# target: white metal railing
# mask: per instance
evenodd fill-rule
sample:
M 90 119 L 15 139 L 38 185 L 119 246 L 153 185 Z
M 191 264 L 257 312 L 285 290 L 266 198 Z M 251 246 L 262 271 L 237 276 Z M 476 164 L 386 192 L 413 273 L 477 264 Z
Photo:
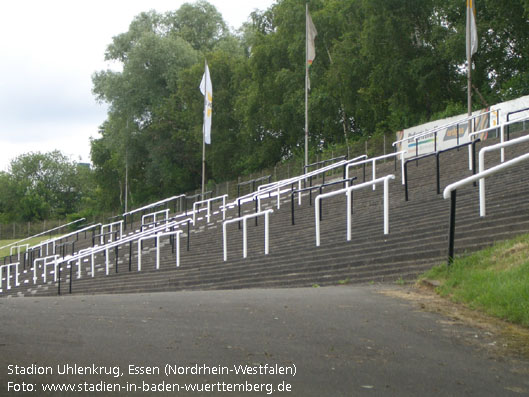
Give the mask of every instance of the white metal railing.
M 11 246 L 31 239 L 37 237 L 48 234 L 60 229 L 74 224 L 83 221 L 87 219 L 83 218 L 82 218 L 75 221 L 57 227 L 38 234 L 31 236 L 15 242 L 8 244 L 4 246 L 0 247 L 0 249 L 3 249 Z
M 2 265 L 0 265 L 0 292 L 3 292 L 2 284 L 3 278 L 3 269 L 6 269 L 6 283 L 7 291 L 11 289 L 10 279 L 11 281 L 11 267 L 15 266 L 15 286 L 19 287 L 19 267 L 20 263 L 18 261 L 17 263 L 13 263 Z
M 330 171 L 336 168 L 343 167 L 352 162 L 357 161 L 358 158 L 350 160 L 344 160 L 305 174 L 280 181 L 271 184 L 263 185 L 258 188 L 258 191 L 239 198 L 228 206 L 236 206 L 244 202 L 251 201 L 257 198 L 258 203 L 257 212 L 261 212 L 261 197 L 267 194 L 275 194 L 277 197 L 277 208 L 280 209 L 280 197 L 283 192 L 288 191 L 288 189 L 284 190 L 281 189 L 298 182 L 298 189 L 301 189 L 301 182 L 310 178 L 311 177 Z
M 516 145 L 525 142 L 529 142 L 529 134 L 509 141 L 486 147 L 482 148 L 479 153 L 479 173 L 485 172 L 485 154 L 498 149 L 502 150 L 506 147 Z M 479 181 L 480 207 L 480 216 L 483 217 L 486 215 L 485 196 L 485 179 L 481 178 Z
M 146 225 L 145 223 L 145 219 L 148 218 L 152 217 L 153 218 L 153 222 L 151 222 L 155 225 L 157 221 L 157 215 L 164 214 L 165 214 L 165 221 L 167 221 L 169 217 L 169 209 L 165 209 L 163 210 L 162 210 L 146 214 L 142 216 L 141 226 L 142 228 Z
M 469 134 L 469 143 L 473 137 L 487 132 L 495 130 L 499 128 L 500 130 L 500 144 L 503 144 L 505 141 L 505 127 L 527 120 L 529 120 L 529 115 L 518 119 L 502 123 L 500 125 L 487 128 Z M 505 160 L 504 147 L 501 147 L 500 156 L 500 161 L 503 163 Z M 469 169 L 472 170 L 472 154 L 469 146 Z
M 468 177 L 456 182 L 449 185 L 444 189 L 443 196 L 446 199 L 450 197 L 450 193 L 455 190 L 461 187 L 487 177 L 496 173 L 504 169 L 515 165 L 523 161 L 529 160 L 529 152 L 513 159 L 500 164 L 471 176 Z M 485 193 L 480 191 L 480 208 L 483 208 L 483 214 L 485 207 Z
M 327 172 L 336 168 L 344 166 L 346 164 L 358 161 L 363 159 L 367 159 L 369 157 L 366 155 L 362 155 L 349 160 L 343 160 L 336 163 L 332 164 L 302 175 L 289 178 L 280 181 L 274 182 L 268 184 L 264 184 L 258 187 L 258 193 L 262 193 L 261 190 L 267 189 L 265 193 L 269 193 L 271 188 L 272 191 L 280 185 L 282 187 L 306 180 L 321 173 Z M 250 194 L 246 196 L 253 196 L 256 193 L 250 193 Z
M 264 211 L 252 214 L 247 215 L 237 218 L 229 220 L 223 222 L 223 247 L 224 261 L 227 261 L 227 225 L 233 223 L 241 221 L 243 222 L 243 258 L 247 258 L 247 220 L 253 218 L 261 216 L 265 216 L 265 255 L 269 254 L 269 215 L 273 212 L 272 208 Z
M 110 233 L 114 232 L 114 226 L 119 226 L 119 235 L 117 238 L 117 240 L 121 239 L 123 234 L 123 228 L 124 222 L 125 221 L 122 220 L 118 221 L 103 225 L 101 225 L 100 234 L 101 234 L 100 239 L 100 243 L 104 245 L 104 239 L 105 229 L 109 229 L 108 233 Z
M 57 279 L 57 270 L 59 255 L 52 255 L 42 258 L 38 258 L 33 261 L 33 283 L 36 284 L 37 282 L 37 273 L 38 265 L 42 262 L 43 271 L 42 276 L 44 284 L 47 282 L 47 265 L 54 265 L 54 281 L 58 280 Z
M 459 120 L 454 121 L 425 131 L 419 134 L 393 142 L 392 145 L 394 147 L 400 143 L 407 142 L 414 140 L 416 145 L 418 140 L 419 139 L 429 135 L 434 134 L 445 129 L 462 124 L 463 124 L 491 113 L 496 112 L 499 114 L 500 109 L 491 110 L 476 115 L 468 116 Z
M 33 251 L 40 247 L 42 252 L 42 250 L 45 245 L 46 249 L 46 256 L 50 255 L 48 245 L 52 243 L 52 253 L 55 254 L 55 243 L 60 240 L 71 237 L 72 236 L 78 233 L 84 232 L 94 228 L 102 226 L 101 225 L 101 223 L 99 223 L 94 225 L 88 226 L 79 230 L 51 239 L 46 240 L 39 243 L 29 248 L 30 251 Z
M 326 198 L 343 194 L 346 194 L 347 198 L 347 203 L 346 207 L 347 215 L 347 241 L 351 241 L 351 228 L 352 218 L 351 213 L 352 193 L 353 191 L 362 189 L 373 185 L 382 183 L 384 186 L 384 234 L 389 234 L 389 180 L 395 179 L 395 175 L 387 175 L 387 176 L 379 178 L 375 180 L 367 182 L 317 196 L 315 200 L 315 218 L 316 240 L 316 246 L 320 246 L 320 201 Z
M 17 253 L 18 262 L 19 260 L 20 262 L 21 248 L 25 247 L 26 248 L 25 252 L 26 254 L 29 249 L 29 244 L 19 244 L 21 245 L 11 246 L 10 249 L 10 256 L 14 254 L 13 253 L 14 249 Z
M 141 268 L 142 260 L 141 262 L 142 252 L 142 242 L 148 239 L 156 238 L 156 268 L 158 271 L 160 264 L 160 238 L 166 236 L 175 235 L 176 245 L 176 267 L 180 267 L 180 235 L 184 232 L 181 230 L 175 230 L 177 231 L 172 231 L 141 237 L 138 241 L 138 257 L 137 270 L 141 272 Z
M 185 194 L 181 194 L 183 195 L 174 196 L 145 206 L 128 212 L 124 213 L 123 214 L 124 217 L 142 211 L 152 208 L 154 208 L 160 205 L 165 204 L 171 201 L 185 197 Z
M 346 167 L 346 172 L 345 179 L 348 180 L 350 176 L 349 175 L 349 169 L 352 167 L 370 163 L 372 164 L 372 180 L 376 180 L 376 162 L 382 160 L 393 157 L 397 157 L 401 154 L 401 174 L 402 184 L 405 184 L 404 173 L 404 155 L 405 151 L 400 151 L 398 152 L 392 153 L 361 161 L 349 164 Z M 376 190 L 376 184 L 373 185 L 373 190 Z M 346 182 L 346 187 L 349 187 L 349 182 Z
M 207 222 L 209 222 L 211 215 L 211 206 L 214 201 L 222 200 L 222 206 L 219 208 L 223 215 L 223 220 L 225 220 L 226 208 L 226 199 L 228 196 L 226 193 L 225 195 L 219 196 L 212 198 L 195 202 L 193 204 L 193 224 L 195 224 L 196 214 L 200 211 L 199 207 L 203 204 L 206 204 L 207 212 Z
M 448 244 L 448 264 L 451 264 L 454 258 L 455 223 L 456 221 L 456 197 L 457 189 L 492 175 L 507 168 L 514 166 L 523 161 L 529 160 L 529 152 L 513 159 L 495 166 L 491 168 L 478 173 L 451 184 L 444 189 L 443 195 L 444 199 L 450 198 L 451 202 L 450 207 L 449 235 Z M 485 193 L 480 190 L 480 213 L 483 209 L 483 216 L 485 213 Z
M 131 243 L 142 237 L 147 235 L 169 230 L 169 229 L 191 221 L 193 221 L 189 218 L 178 222 L 171 222 L 167 224 L 158 226 L 154 228 L 146 230 L 146 231 L 123 237 L 122 239 L 112 242 L 106 244 L 101 246 L 97 246 L 83 250 L 74 255 L 70 255 L 62 259 L 58 259 L 58 264 L 65 263 L 70 263 L 78 260 L 79 266 L 83 258 L 90 257 L 91 259 L 91 276 L 95 278 L 95 255 L 105 251 L 106 257 L 105 267 L 107 276 L 109 273 L 109 250 L 124 244 Z M 80 278 L 80 274 L 78 274 L 78 278 Z

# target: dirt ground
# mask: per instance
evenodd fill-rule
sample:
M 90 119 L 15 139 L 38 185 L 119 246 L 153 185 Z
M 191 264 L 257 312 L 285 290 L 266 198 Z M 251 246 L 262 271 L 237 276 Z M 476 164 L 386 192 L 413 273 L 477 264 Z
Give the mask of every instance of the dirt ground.
M 486 350 L 490 354 L 496 357 L 507 356 L 515 358 L 529 358 L 529 329 L 522 326 L 516 325 L 471 309 L 462 304 L 455 303 L 438 295 L 435 291 L 435 286 L 428 281 L 423 281 L 406 288 L 397 288 L 381 289 L 379 293 L 413 302 L 421 310 L 440 314 L 446 318 L 445 323 L 449 325 L 460 324 L 470 326 L 482 331 L 479 335 L 466 335 L 466 342 Z

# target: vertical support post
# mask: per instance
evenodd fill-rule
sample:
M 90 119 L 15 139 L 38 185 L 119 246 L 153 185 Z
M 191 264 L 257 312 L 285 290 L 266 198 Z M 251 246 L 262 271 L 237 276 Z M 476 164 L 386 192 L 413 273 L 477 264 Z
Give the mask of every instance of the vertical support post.
M 225 223 L 223 223 L 223 257 L 224 261 L 227 261 L 227 239 L 226 228 L 227 224 Z
M 160 252 L 160 236 L 159 233 L 156 237 L 156 270 L 159 270 L 159 266 Z
M 142 246 L 141 239 L 139 239 L 138 242 L 138 262 L 137 271 L 141 271 L 141 252 Z
M 408 175 L 407 168 L 408 162 L 405 162 L 404 165 L 404 171 L 405 189 L 405 201 L 409 201 L 408 192 Z
M 258 213 L 259 211 L 259 207 L 257 197 L 253 200 L 255 200 L 255 213 Z M 258 226 L 258 220 L 256 216 L 255 219 L 255 226 Z
M 384 233 L 385 235 L 389 234 L 389 178 L 386 177 L 384 180 Z
M 294 204 L 294 197 L 296 192 L 295 191 L 291 193 L 291 224 L 294 225 L 295 225 L 294 209 L 295 205 Z M 302 194 L 300 193 L 299 193 L 300 195 Z
M 243 220 L 243 258 L 246 258 L 247 256 L 247 220 L 245 217 Z
M 407 175 L 405 178 L 404 173 L 404 166 L 405 162 L 404 153 L 402 153 L 400 154 L 401 158 L 401 174 L 402 184 L 404 185 L 407 181 Z
M 188 219 L 187 224 L 187 250 L 189 253 L 190 247 L 190 222 Z
M 485 217 L 486 213 L 485 191 L 485 178 L 481 178 L 479 181 L 479 197 L 480 213 L 480 217 Z
M 500 142 L 503 143 L 504 143 L 504 124 L 501 124 L 500 131 Z M 500 152 L 501 152 L 500 159 L 501 157 L 501 162 L 502 164 L 505 160 L 505 151 L 504 147 L 501 147 Z
M 436 171 L 437 189 L 437 194 L 440 194 L 440 152 L 436 153 Z
M 315 200 L 315 224 L 316 242 L 316 246 L 319 247 L 320 245 L 320 211 L 319 200 L 320 202 L 321 198 L 319 195 Z
M 106 275 L 109 275 L 109 251 L 108 246 L 105 250 L 105 261 Z
M 346 217 L 347 237 L 347 241 L 351 241 L 352 236 L 351 229 L 352 220 L 352 216 L 351 212 L 352 202 L 351 198 L 352 190 L 347 190 L 346 195 L 346 202 L 347 200 L 346 209 L 346 213 L 347 211 Z
M 372 180 L 374 181 L 376 178 L 376 161 L 374 158 L 372 161 Z M 375 185 L 374 183 L 372 188 L 374 192 L 376 189 L 376 184 Z
M 177 231 L 175 235 L 176 243 L 176 267 L 178 268 L 180 265 L 180 237 L 181 231 Z
M 265 255 L 268 255 L 269 253 L 269 212 L 265 212 Z
M 449 230 L 449 234 L 448 257 L 448 265 L 451 265 L 454 259 L 454 248 L 455 232 L 456 210 L 456 194 L 457 190 L 450 191 L 450 211 Z
M 129 272 L 131 272 L 132 268 L 132 241 L 130 241 L 129 244 Z
M 37 262 L 36 258 L 33 262 L 33 283 L 36 284 L 37 278 L 36 272 L 37 270 Z M 1 284 L 2 275 L 1 270 L 1 266 L 0 268 L 0 282 Z
M 58 279 L 58 295 L 61 295 L 61 268 L 62 267 L 58 266 L 58 274 L 59 272 Z M 55 274 L 57 273 L 57 267 L 56 269 Z
M 301 192 L 299 192 L 298 203 L 298 204 L 300 207 L 302 203 Z M 301 191 L 302 190 L 301 185 L 301 180 L 299 180 L 298 183 L 298 191 Z
M 242 217 L 241 216 L 241 202 L 240 197 L 237 201 L 238 205 L 237 203 L 238 209 L 238 218 Z M 241 228 L 241 223 L 239 220 L 238 225 L 239 231 Z

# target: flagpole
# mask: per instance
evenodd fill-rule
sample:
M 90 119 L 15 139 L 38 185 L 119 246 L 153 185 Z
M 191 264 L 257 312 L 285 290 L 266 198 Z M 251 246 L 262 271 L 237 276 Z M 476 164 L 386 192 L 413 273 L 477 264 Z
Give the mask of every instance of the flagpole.
M 471 77 L 472 61 L 471 38 L 471 14 L 472 10 L 469 6 L 469 0 L 467 0 L 466 5 L 467 10 L 466 29 L 466 38 L 467 60 L 468 69 L 467 72 L 467 108 L 469 120 L 468 123 L 468 133 L 471 134 L 472 132 L 472 123 L 470 119 L 472 115 L 472 88 Z
M 204 111 L 203 130 L 203 134 L 202 157 L 202 195 L 201 199 L 204 199 L 205 189 L 205 166 L 206 162 L 205 158 L 206 148 L 205 137 L 206 129 L 207 107 L 207 81 L 208 79 L 206 77 L 205 81 L 205 85 L 204 106 Z M 207 59 L 205 62 L 205 74 L 207 70 Z
M 308 55 L 308 3 L 306 3 L 306 46 L 305 75 L 305 166 L 308 166 L 308 81 L 309 77 L 308 72 L 309 74 Z M 304 171 L 306 171 L 306 167 L 305 169 Z

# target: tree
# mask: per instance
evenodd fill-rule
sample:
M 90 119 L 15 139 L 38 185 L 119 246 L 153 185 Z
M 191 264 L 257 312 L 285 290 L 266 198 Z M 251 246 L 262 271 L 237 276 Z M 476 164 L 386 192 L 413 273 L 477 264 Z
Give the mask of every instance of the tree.
M 78 176 L 78 165 L 70 160 L 58 151 L 53 151 L 48 153 L 30 153 L 19 156 L 11 162 L 9 172 L 0 175 L 2 188 L 0 192 L 0 206 L 4 220 L 30 221 L 64 216 L 78 210 L 83 192 L 82 180 Z

